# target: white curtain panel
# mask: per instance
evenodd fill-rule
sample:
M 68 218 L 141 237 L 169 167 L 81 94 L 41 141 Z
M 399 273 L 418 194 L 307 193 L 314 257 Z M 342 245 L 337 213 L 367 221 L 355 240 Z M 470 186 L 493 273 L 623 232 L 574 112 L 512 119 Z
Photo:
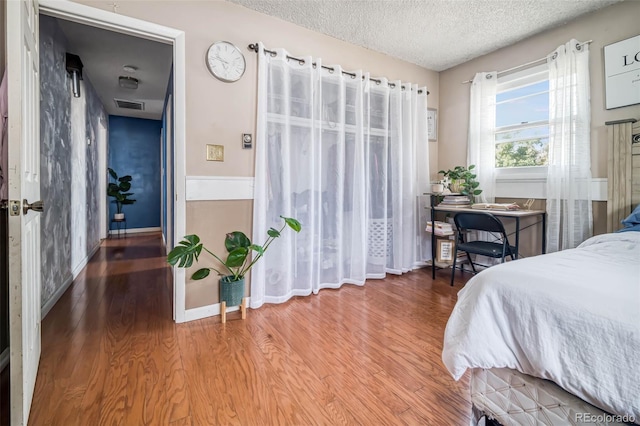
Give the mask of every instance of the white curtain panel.
M 477 73 L 472 81 L 470 91 L 470 110 L 467 163 L 476 166 L 477 181 L 482 192 L 479 197 L 482 202 L 494 202 L 495 198 L 495 139 L 497 72 L 489 72 Z
M 547 186 L 547 251 L 552 252 L 575 247 L 593 234 L 592 200 L 591 189 L 590 120 L 589 45 L 572 40 L 558 48 L 546 58 L 549 66 L 549 100 L 550 104 L 549 119 L 550 129 Z
M 302 61 L 287 59 L 287 52 L 278 48 L 275 54 L 266 53 L 260 42 L 258 56 L 258 98 L 254 203 L 253 241 L 259 244 L 265 239 L 269 228 L 282 226 L 280 215 L 294 217 L 303 225 L 299 234 L 287 228 L 251 271 L 251 307 L 256 308 L 265 303 L 281 303 L 292 297 L 316 293 L 323 288 L 336 288 L 345 283 L 363 285 L 366 278 L 383 278 L 387 272 L 401 273 L 411 270 L 422 260 L 423 237 L 418 219 L 418 187 L 426 187 L 427 182 L 417 185 L 418 168 L 428 164 L 428 157 L 417 159 L 418 146 L 429 146 L 426 128 L 426 87 L 418 95 L 418 87 L 405 84 L 405 91 L 397 81 L 392 89 L 384 78 L 378 83 L 369 80 L 369 75 L 359 71 L 349 75 L 343 73 L 339 66 L 324 69 L 320 58 L 305 57 Z

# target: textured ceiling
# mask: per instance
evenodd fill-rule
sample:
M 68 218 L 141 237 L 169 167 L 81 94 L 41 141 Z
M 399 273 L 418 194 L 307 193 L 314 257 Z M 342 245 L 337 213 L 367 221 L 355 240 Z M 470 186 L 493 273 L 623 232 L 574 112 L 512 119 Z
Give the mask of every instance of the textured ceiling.
M 229 0 L 232 2 L 263 13 L 274 16 L 312 30 L 437 71 L 441 71 L 509 45 L 525 38 L 563 24 L 582 14 L 616 3 L 621 0 Z M 291 52 L 303 55 L 308 52 Z
M 173 49 L 171 45 L 164 44 L 59 19 L 57 20 L 69 43 L 69 52 L 79 56 L 84 66 L 83 72 L 91 82 L 103 103 L 108 114 L 140 118 L 161 119 L 173 58 Z M 139 111 L 117 108 L 113 98 L 145 102 L 145 111 Z M 138 88 L 134 90 L 119 87 L 118 76 L 129 76 L 139 79 Z M 134 65 L 137 69 L 134 73 L 123 70 L 124 65 Z

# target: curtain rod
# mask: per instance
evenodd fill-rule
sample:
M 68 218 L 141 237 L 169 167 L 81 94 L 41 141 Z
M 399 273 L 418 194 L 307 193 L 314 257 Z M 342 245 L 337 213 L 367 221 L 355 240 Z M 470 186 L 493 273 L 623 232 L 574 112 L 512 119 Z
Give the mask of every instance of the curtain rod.
M 289 55 L 286 55 L 287 59 L 297 61 L 301 65 L 305 64 L 305 60 L 301 58 L 297 58 Z M 248 49 L 256 52 L 257 54 L 259 50 L 257 43 L 253 43 L 248 45 Z M 268 53 L 273 57 L 277 56 L 277 52 L 275 51 L 264 48 L 263 50 Z M 346 71 L 342 71 L 342 74 L 348 75 L 353 78 L 357 77 L 355 73 L 348 72 Z M 321 64 L 321 68 L 328 70 L 332 73 L 335 69 Z M 379 85 L 382 81 L 380 79 L 370 78 L 368 79 L 374 82 Z M 388 83 L 389 87 L 393 88 L 397 85 L 394 83 Z M 312 63 L 313 68 L 317 67 L 316 63 Z M 401 86 L 401 90 L 406 90 L 405 86 Z M 420 88 L 417 93 L 420 94 L 423 92 Z M 428 96 L 430 93 L 428 90 L 426 93 Z M 366 77 L 362 76 L 363 80 Z
M 523 64 L 504 70 L 497 72 L 497 75 L 503 74 L 533 65 L 543 61 L 547 61 L 547 57 L 545 57 Z M 588 41 L 581 43 L 578 44 L 578 46 L 582 46 L 583 45 L 592 43 L 593 40 L 588 40 Z M 473 80 L 467 80 L 460 83 L 463 84 L 472 83 Z

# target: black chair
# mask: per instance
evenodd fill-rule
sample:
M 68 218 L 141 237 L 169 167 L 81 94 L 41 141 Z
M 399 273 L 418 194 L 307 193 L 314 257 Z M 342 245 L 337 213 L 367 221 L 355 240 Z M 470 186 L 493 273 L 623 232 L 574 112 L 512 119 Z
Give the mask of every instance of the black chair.
M 491 213 L 483 212 L 461 212 L 454 215 L 454 220 L 457 230 L 457 240 L 455 246 L 453 261 L 451 281 L 453 287 L 458 250 L 465 252 L 474 273 L 476 273 L 475 267 L 470 255 L 471 254 L 481 255 L 493 258 L 500 258 L 503 264 L 507 255 L 513 260 L 515 259 L 516 248 L 510 245 L 502 222 Z M 503 241 L 499 242 L 479 241 L 467 241 L 467 231 L 487 231 Z

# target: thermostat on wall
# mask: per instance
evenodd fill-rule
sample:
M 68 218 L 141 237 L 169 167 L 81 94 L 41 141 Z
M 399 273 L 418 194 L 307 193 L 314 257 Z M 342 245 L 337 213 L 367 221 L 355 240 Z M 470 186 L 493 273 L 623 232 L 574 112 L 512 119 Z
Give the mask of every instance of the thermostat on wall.
M 252 135 L 248 133 L 246 133 L 242 135 L 242 145 L 243 149 L 251 149 L 252 147 Z

